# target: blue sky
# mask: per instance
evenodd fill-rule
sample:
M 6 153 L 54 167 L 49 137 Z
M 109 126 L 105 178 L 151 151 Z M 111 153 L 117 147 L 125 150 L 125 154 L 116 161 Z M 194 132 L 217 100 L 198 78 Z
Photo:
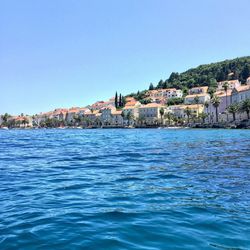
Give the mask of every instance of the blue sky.
M 1 89 L 0 104 L 0 114 L 6 112 L 13 114 L 18 114 L 22 112 L 29 114 L 52 110 L 59 107 L 83 106 L 113 96 L 116 90 L 125 94 L 147 88 L 150 82 L 157 83 L 161 78 L 166 79 L 172 71 L 181 72 L 198 65 L 237 57 L 250 55 L 250 19 L 249 14 L 250 0 L 187 0 L 85 0 L 0 0 L 0 85 Z

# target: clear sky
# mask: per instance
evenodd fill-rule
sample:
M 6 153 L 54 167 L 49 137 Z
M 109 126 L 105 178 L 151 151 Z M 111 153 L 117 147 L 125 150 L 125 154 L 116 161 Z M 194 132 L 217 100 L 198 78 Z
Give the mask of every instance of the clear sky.
M 157 83 L 161 78 L 166 80 L 172 71 L 182 72 L 189 68 L 201 64 L 250 55 L 250 0 L 112 0 L 0 0 L 0 114 L 6 112 L 13 114 L 34 114 L 39 112 L 52 110 L 58 107 L 84 106 L 93 102 L 114 96 L 116 90 L 124 95 L 131 92 L 147 88 L 150 82 Z

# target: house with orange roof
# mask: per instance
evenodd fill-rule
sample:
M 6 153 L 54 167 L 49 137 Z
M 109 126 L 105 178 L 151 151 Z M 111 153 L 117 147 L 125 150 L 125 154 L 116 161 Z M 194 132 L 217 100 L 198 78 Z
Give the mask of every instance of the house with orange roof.
M 68 111 L 68 109 L 55 109 L 52 114 L 53 118 L 60 120 L 64 120 L 66 117 L 66 115 Z
M 123 121 L 124 123 L 123 119 L 122 110 L 114 110 L 111 112 L 112 120 L 112 126 L 123 126 Z
M 79 107 L 73 107 L 69 109 L 68 110 L 66 114 L 65 119 L 67 122 L 72 122 L 77 115 L 78 115 L 79 111 Z
M 139 120 L 145 120 L 146 123 L 150 125 L 152 125 L 158 123 L 161 117 L 160 116 L 160 109 L 163 107 L 164 109 L 164 106 L 161 105 L 156 103 L 148 103 L 150 104 L 143 105 L 138 108 L 139 110 Z
M 217 83 L 217 91 L 224 90 L 223 86 L 226 82 L 228 85 L 228 89 L 232 89 L 231 90 L 235 88 L 237 88 L 241 86 L 241 82 L 240 84 L 239 80 L 229 80 L 227 81 L 222 81 Z
M 179 98 L 183 96 L 182 90 L 178 90 L 175 88 L 170 88 L 166 89 L 162 89 L 150 90 L 147 92 L 147 98 L 152 100 L 153 102 L 161 104 L 166 103 L 168 99 L 173 98 Z
M 136 101 L 136 102 L 132 104 L 134 105 L 129 105 L 132 103 L 126 103 L 125 107 L 123 109 L 124 117 L 124 121 L 126 124 L 127 125 L 133 125 L 135 120 L 139 118 L 139 107 L 143 106 L 142 105 L 140 102 Z M 129 119 L 129 120 L 127 119 L 128 115 L 133 117 L 133 119 Z
M 112 124 L 112 112 L 115 112 L 116 110 L 116 108 L 111 106 L 112 107 L 108 107 L 102 108 L 100 112 L 101 112 L 101 116 L 100 117 L 102 122 L 104 126 L 108 126 Z
M 198 93 L 200 94 L 196 93 L 198 94 L 191 94 L 187 95 L 184 99 L 184 103 L 187 104 L 193 104 L 195 103 L 195 99 L 198 98 L 198 103 L 200 104 L 204 104 L 204 103 L 209 101 L 210 99 L 210 98 L 209 94 L 205 93 Z
M 246 85 L 244 85 L 237 87 L 232 90 L 232 103 L 239 103 L 247 99 L 250 99 L 250 84 Z
M 186 119 L 187 117 L 186 111 L 184 111 L 188 108 L 191 112 L 191 116 L 195 117 L 199 117 L 197 116 L 204 111 L 204 105 L 202 104 L 193 104 L 187 105 L 182 104 L 178 105 L 173 105 L 168 107 L 169 110 L 174 116 L 178 118 L 182 118 Z
M 194 87 L 189 90 L 189 95 L 202 94 L 206 94 L 208 90 L 208 86 L 201 86 L 197 87 Z
M 33 122 L 31 121 L 33 121 L 31 116 L 14 116 L 10 118 L 10 119 L 14 121 L 16 126 L 23 128 L 28 127 L 33 127 Z

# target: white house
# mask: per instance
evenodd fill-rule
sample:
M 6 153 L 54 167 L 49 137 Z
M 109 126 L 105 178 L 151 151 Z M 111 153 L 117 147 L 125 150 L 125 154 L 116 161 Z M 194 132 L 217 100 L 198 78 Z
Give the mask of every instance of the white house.
M 237 88 L 241 86 L 241 82 L 240 84 L 239 80 L 230 80 L 228 81 L 222 81 L 217 83 L 217 89 L 218 91 L 223 90 L 224 90 L 223 86 L 226 82 L 228 85 L 228 89 L 232 89 L 231 90 L 235 88 Z
M 155 103 L 149 103 L 149 104 L 139 107 L 139 118 L 140 120 L 144 120 L 149 124 L 154 124 L 159 121 L 160 117 L 160 110 L 163 106 L 159 104 Z
M 232 92 L 232 103 L 238 103 L 247 99 L 250 99 L 250 85 L 243 85 L 233 89 Z
M 202 94 L 206 94 L 208 90 L 208 86 L 201 86 L 199 87 L 195 87 L 190 89 L 189 91 L 189 95 Z
M 198 98 L 198 103 L 200 104 L 204 104 L 204 103 L 209 101 L 210 99 L 210 98 L 209 94 L 205 93 L 200 93 L 202 94 L 193 94 L 187 95 L 184 99 L 184 103 L 187 104 L 194 104 L 195 102 L 195 98 L 199 97 Z

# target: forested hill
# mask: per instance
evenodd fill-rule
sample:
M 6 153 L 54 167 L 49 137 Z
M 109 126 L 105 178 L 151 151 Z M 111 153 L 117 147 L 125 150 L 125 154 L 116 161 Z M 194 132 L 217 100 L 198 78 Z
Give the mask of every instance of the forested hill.
M 238 79 L 244 84 L 246 80 L 250 74 L 250 56 L 246 56 L 248 57 L 243 57 L 230 60 L 227 60 L 220 62 L 203 65 L 201 65 L 195 68 L 190 69 L 185 72 L 181 73 L 173 72 L 167 80 L 160 80 L 158 84 L 154 87 L 159 88 L 170 88 L 172 87 L 180 89 L 207 85 L 211 87 L 216 84 L 216 81 L 220 81 Z M 150 84 L 150 85 L 152 89 L 152 84 Z

